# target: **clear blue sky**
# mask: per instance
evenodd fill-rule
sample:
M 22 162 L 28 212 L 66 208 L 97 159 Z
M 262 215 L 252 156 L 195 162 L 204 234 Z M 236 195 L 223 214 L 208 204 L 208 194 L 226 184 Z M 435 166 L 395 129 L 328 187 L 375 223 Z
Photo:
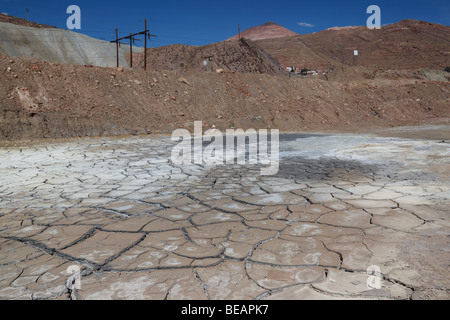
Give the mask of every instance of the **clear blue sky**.
M 30 20 L 40 23 L 49 24 L 61 28 L 66 28 L 66 21 L 69 16 L 66 12 L 68 5 L 77 5 L 81 8 L 82 28 L 79 32 L 98 38 L 112 41 L 115 36 L 115 28 L 119 28 L 120 36 L 144 30 L 144 19 L 148 19 L 148 28 L 159 37 L 152 40 L 151 47 L 180 43 L 194 45 L 202 45 L 222 41 L 236 34 L 239 23 L 242 30 L 270 21 L 275 22 L 295 32 L 302 34 L 320 31 L 335 26 L 364 25 L 369 15 L 365 13 L 368 6 L 374 4 L 380 6 L 382 13 L 382 24 L 390 24 L 406 19 L 416 19 L 450 26 L 450 0 L 306 0 L 228 0 L 224 1 L 210 0 L 166 0 L 160 1 L 114 0 L 110 1 L 86 0 L 0 0 L 0 12 L 24 18 L 26 13 L 26 8 L 30 8 Z

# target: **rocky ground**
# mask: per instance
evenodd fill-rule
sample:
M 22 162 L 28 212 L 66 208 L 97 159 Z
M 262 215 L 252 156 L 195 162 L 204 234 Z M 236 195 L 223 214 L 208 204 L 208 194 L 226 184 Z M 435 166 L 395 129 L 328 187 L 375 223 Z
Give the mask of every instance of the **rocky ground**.
M 0 298 L 9 299 L 330 299 L 449 299 L 449 230 L 448 207 L 450 203 L 449 162 L 450 148 L 447 140 L 410 139 L 349 134 L 295 134 L 281 136 L 280 169 L 276 176 L 261 176 L 258 166 L 246 165 L 175 165 L 169 160 L 173 142 L 167 137 L 98 138 L 0 149 L 0 173 L 2 177 L 0 213 Z M 368 286 L 372 268 L 378 271 L 381 288 L 375 289 Z M 75 270 L 81 271 L 80 288 L 74 287 L 68 279 Z M 426 132 L 448 132 L 448 126 L 422 128 Z M 412 129 L 405 128 L 400 135 Z
M 363 131 L 368 129 L 445 122 L 450 118 L 450 86 L 448 80 L 448 73 L 424 69 L 411 71 L 385 70 L 377 68 L 347 67 L 337 69 L 326 77 L 308 79 L 260 74 L 249 74 L 184 71 L 160 71 L 124 68 L 107 68 L 53 64 L 30 58 L 13 58 L 2 56 L 0 62 L 0 144 L 21 144 L 26 140 L 131 134 L 142 134 L 160 132 L 170 133 L 179 127 L 192 130 L 194 122 L 202 120 L 207 128 L 215 127 L 223 130 L 229 128 L 270 128 L 293 132 L 317 130 Z

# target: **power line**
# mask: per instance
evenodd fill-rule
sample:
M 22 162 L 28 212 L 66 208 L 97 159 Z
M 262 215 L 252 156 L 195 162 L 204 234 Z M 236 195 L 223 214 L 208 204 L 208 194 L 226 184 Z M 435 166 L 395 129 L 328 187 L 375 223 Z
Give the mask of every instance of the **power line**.
M 144 35 L 145 46 L 144 51 L 144 70 L 147 70 L 147 37 L 150 41 L 151 37 L 158 37 L 155 35 L 150 34 L 150 30 L 147 29 L 147 21 L 145 18 L 145 30 L 134 34 L 130 34 L 130 35 L 126 37 L 118 38 L 118 30 L 116 27 L 116 40 L 110 42 L 112 43 L 116 43 L 117 59 L 117 67 L 119 67 L 119 49 L 120 41 L 122 40 L 129 39 L 130 41 L 130 67 L 133 67 L 133 59 L 132 46 L 135 41 L 141 41 L 137 39 L 134 38 L 139 35 Z

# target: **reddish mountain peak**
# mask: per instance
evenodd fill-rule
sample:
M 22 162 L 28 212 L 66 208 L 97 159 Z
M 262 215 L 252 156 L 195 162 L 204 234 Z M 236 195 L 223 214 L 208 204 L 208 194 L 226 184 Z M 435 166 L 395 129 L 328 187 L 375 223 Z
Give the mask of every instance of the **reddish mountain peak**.
M 267 22 L 261 25 L 262 26 L 274 26 L 272 25 L 280 26 L 276 23 L 272 22 Z
M 274 22 L 267 22 L 259 26 L 253 27 L 241 32 L 241 37 L 252 40 L 272 39 L 277 38 L 293 36 L 299 35 L 292 31 L 285 28 Z M 226 40 L 239 40 L 239 35 L 236 35 Z

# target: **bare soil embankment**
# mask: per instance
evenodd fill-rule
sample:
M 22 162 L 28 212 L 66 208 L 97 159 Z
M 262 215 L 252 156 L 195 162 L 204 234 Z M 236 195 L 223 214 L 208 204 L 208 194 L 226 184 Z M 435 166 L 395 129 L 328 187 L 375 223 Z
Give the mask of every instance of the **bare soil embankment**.
M 433 71 L 382 71 L 372 68 L 348 68 L 336 71 L 330 79 L 303 79 L 263 74 L 249 74 L 184 71 L 151 71 L 52 64 L 37 59 L 0 57 L 0 140 L 14 142 L 37 139 L 171 132 L 176 128 L 183 127 L 193 131 L 193 122 L 203 120 L 204 128 L 216 127 L 223 130 L 229 128 L 272 128 L 284 131 L 304 131 L 323 130 L 358 131 L 374 128 L 444 122 L 450 117 L 450 84 L 445 76 L 435 78 Z
M 147 51 L 147 65 L 157 70 L 178 70 L 186 72 L 189 71 L 215 71 L 219 69 L 241 73 L 250 73 L 280 75 L 286 74 L 286 71 L 269 55 L 252 41 L 244 39 L 237 41 L 227 41 L 198 47 L 179 44 L 149 49 Z M 144 63 L 144 52 L 137 54 L 133 54 L 133 59 L 137 61 L 137 67 L 143 67 Z M 205 60 L 207 65 L 202 64 Z

